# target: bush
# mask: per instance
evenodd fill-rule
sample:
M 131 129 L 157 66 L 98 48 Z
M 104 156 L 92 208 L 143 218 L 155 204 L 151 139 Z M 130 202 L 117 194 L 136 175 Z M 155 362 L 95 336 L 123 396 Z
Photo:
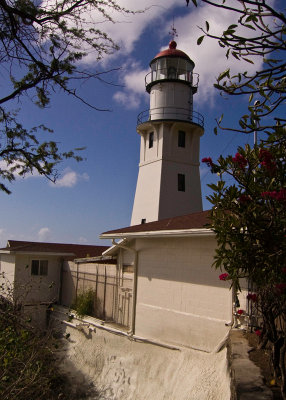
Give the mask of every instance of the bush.
M 96 291 L 93 289 L 89 289 L 86 291 L 84 291 L 78 294 L 75 301 L 74 302 L 71 307 L 74 309 L 79 317 L 85 317 L 83 316 L 87 315 L 91 316 L 94 315 L 96 303 Z
M 0 396 L 1 400 L 42 400 L 71 399 L 68 392 L 67 378 L 59 371 L 56 353 L 57 342 L 51 335 L 43 333 L 32 327 L 22 314 L 20 309 L 0 295 Z

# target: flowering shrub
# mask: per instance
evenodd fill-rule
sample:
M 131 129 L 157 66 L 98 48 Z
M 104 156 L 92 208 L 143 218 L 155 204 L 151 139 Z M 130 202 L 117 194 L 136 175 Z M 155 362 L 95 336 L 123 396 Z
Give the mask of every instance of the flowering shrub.
M 209 186 L 214 192 L 207 198 L 213 206 L 211 213 L 211 221 L 210 225 L 216 235 L 217 245 L 214 263 L 215 268 L 226 271 L 219 276 L 219 280 L 228 280 L 235 291 L 240 291 L 240 280 L 249 280 L 255 289 L 255 293 L 249 293 L 248 300 L 255 304 L 253 308 L 259 312 L 262 320 L 262 328 L 256 331 L 257 336 L 262 336 L 261 340 L 268 341 L 272 346 L 274 373 L 285 382 L 283 390 L 286 398 L 286 374 L 285 361 L 286 331 L 280 328 L 285 325 L 286 315 L 286 264 L 286 158 L 286 127 L 278 127 L 258 144 L 253 147 L 248 145 L 239 148 L 234 156 L 221 157 L 210 165 L 211 172 L 219 171 L 219 180 Z

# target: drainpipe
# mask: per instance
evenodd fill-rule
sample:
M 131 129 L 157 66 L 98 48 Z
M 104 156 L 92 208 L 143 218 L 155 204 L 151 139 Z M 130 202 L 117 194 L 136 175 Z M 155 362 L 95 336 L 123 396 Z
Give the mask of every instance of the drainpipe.
M 78 288 L 79 274 L 79 264 L 80 263 L 76 262 L 76 284 L 75 293 L 76 291 L 75 295 L 76 295 L 75 297 L 75 301 L 77 301 Z
M 64 258 L 61 258 L 60 263 L 60 272 L 59 285 L 58 296 L 58 300 L 59 304 L 62 304 L 62 298 L 63 286 L 62 288 L 63 284 L 63 276 L 64 262 Z
M 112 239 L 112 244 L 120 248 L 133 252 L 134 256 L 134 269 L 133 290 L 133 295 L 132 314 L 132 318 L 131 329 L 130 334 L 133 335 L 135 334 L 135 327 L 136 311 L 137 291 L 138 268 L 138 251 L 132 248 L 126 246 L 122 244 L 116 242 L 115 239 Z

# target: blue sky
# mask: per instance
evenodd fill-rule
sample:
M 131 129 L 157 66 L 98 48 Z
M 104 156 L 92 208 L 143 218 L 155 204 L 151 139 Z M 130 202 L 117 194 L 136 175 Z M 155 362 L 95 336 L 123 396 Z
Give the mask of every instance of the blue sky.
M 60 177 L 55 185 L 37 175 L 19 178 L 9 187 L 12 191 L 11 196 L 1 193 L 0 245 L 5 246 L 7 239 L 74 243 L 105 244 L 98 237 L 101 232 L 130 225 L 131 214 L 137 179 L 140 141 L 136 129 L 137 114 L 149 108 L 149 96 L 144 89 L 144 77 L 149 71 L 149 62 L 162 49 L 167 47 L 170 40 L 169 34 L 173 21 L 178 34 L 177 38 L 178 48 L 186 52 L 196 64 L 195 72 L 200 74 L 199 90 L 194 99 L 194 109 L 205 116 L 205 133 L 201 140 L 201 158 L 211 156 L 214 160 L 220 155 L 234 154 L 238 145 L 253 142 L 253 137 L 241 134 L 227 133 L 213 134 L 214 120 L 224 113 L 225 126 L 234 126 L 247 107 L 247 99 L 223 99 L 212 86 L 216 76 L 229 66 L 234 72 L 246 68 L 256 68 L 260 61 L 256 60 L 256 66 L 244 65 L 235 59 L 227 61 L 222 50 L 215 41 L 207 40 L 200 46 L 195 45 L 200 33 L 198 26 L 203 26 L 207 18 L 212 29 L 217 32 L 234 22 L 233 15 L 205 7 L 195 8 L 191 6 L 187 8 L 183 0 L 159 0 L 143 14 L 132 16 L 112 15 L 117 23 L 104 26 L 121 48 L 118 52 L 105 58 L 101 64 L 97 64 L 91 53 L 86 61 L 89 67 L 101 70 L 120 67 L 119 73 L 113 73 L 108 79 L 118 82 L 121 86 L 106 85 L 101 82 L 89 82 L 79 86 L 80 93 L 94 105 L 112 110 L 107 112 L 94 111 L 73 98 L 60 93 L 53 95 L 51 104 L 47 110 L 37 109 L 27 97 L 20 104 L 22 121 L 27 128 L 43 123 L 54 130 L 51 139 L 57 141 L 63 150 L 86 146 L 82 155 L 87 159 L 80 163 L 69 160 L 59 166 Z M 202 165 L 201 174 L 204 209 L 211 208 L 204 196 L 209 192 L 206 184 L 216 179 Z M 142 1 L 123 0 L 118 3 L 130 8 L 142 7 Z M 148 0 L 143 3 L 146 7 L 154 2 Z

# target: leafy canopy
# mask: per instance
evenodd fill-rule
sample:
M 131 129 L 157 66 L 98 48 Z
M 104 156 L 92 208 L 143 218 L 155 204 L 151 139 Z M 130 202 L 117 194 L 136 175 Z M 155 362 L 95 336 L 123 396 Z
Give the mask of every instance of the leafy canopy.
M 54 181 L 57 176 L 56 165 L 65 158 L 73 157 L 78 161 L 82 158 L 73 152 L 60 152 L 56 142 L 40 140 L 45 132 L 52 132 L 43 126 L 35 127 L 30 130 L 23 127 L 17 119 L 16 103 L 19 108 L 19 103 L 28 97 L 39 107 L 44 108 L 50 103 L 51 93 L 60 90 L 67 94 L 71 95 L 96 110 L 106 110 L 89 103 L 75 90 L 75 82 L 90 79 L 104 80 L 104 76 L 108 71 L 95 71 L 94 67 L 88 70 L 84 68 L 82 61 L 89 52 L 93 53 L 98 61 L 106 54 L 110 54 L 119 48 L 109 35 L 99 28 L 104 20 L 113 23 L 111 12 L 126 13 L 132 12 L 120 7 L 114 0 L 81 0 L 77 1 L 67 0 L 38 2 L 30 0 L 0 0 L 0 54 L 2 87 L 0 101 L 0 182 L 0 189 L 10 193 L 4 182 L 14 180 L 17 174 L 24 175 L 28 172 L 35 171 Z
M 225 94 L 233 96 L 247 95 L 249 101 L 248 114 L 243 115 L 239 121 L 240 127 L 239 131 L 250 133 L 256 130 L 261 131 L 273 128 L 277 122 L 284 125 L 286 120 L 284 115 L 279 114 L 285 105 L 286 95 L 286 60 L 285 56 L 286 44 L 286 15 L 284 9 L 275 6 L 278 2 L 271 2 L 264 0 L 201 0 L 201 2 L 223 10 L 227 10 L 237 16 L 237 21 L 223 30 L 221 35 L 214 35 L 209 22 L 205 21 L 205 27 L 201 27 L 203 35 L 198 38 L 197 42 L 200 46 L 206 37 L 216 40 L 221 47 L 225 49 L 227 59 L 232 57 L 239 61 L 244 61 L 253 65 L 257 57 L 263 60 L 262 68 L 251 74 L 246 70 L 233 75 L 229 68 L 221 72 L 214 86 Z M 195 6 L 199 6 L 197 0 L 192 0 Z M 224 129 L 221 124 L 222 118 L 217 122 L 219 126 Z M 272 119 L 268 118 L 271 114 Z M 227 129 L 236 130 L 231 128 Z

